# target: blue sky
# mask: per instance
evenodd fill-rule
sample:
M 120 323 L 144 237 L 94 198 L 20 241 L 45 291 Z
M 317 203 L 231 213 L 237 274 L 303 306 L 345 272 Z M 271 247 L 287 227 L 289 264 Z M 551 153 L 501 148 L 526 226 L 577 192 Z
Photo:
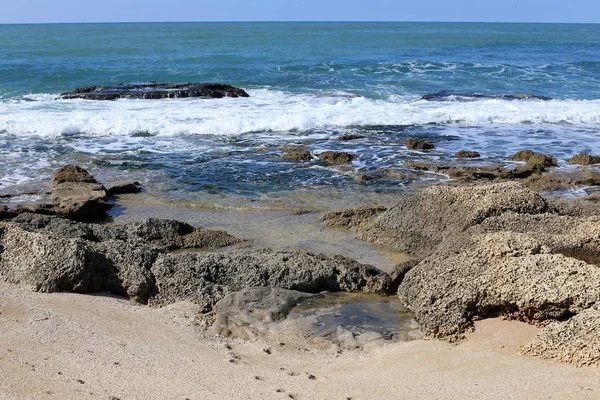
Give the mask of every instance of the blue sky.
M 141 21 L 260 21 L 265 20 L 290 21 L 333 21 L 337 20 L 352 21 L 441 21 L 558 22 L 589 22 L 600 23 L 600 0 L 412 0 L 408 1 L 394 0 L 182 0 L 0 0 L 0 23 L 43 22 L 118 22 Z

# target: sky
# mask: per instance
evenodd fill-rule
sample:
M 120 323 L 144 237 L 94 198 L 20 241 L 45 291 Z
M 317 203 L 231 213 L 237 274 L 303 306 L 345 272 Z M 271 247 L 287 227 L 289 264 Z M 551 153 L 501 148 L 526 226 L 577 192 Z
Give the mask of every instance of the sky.
M 0 23 L 110 22 L 193 21 L 405 21 L 508 22 L 557 22 L 600 23 L 600 0 L 396 0 L 186 0 L 0 0 Z

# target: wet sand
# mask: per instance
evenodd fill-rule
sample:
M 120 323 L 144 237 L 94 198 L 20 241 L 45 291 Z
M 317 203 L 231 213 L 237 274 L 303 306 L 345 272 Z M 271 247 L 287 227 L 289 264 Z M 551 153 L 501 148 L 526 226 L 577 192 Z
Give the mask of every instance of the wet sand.
M 191 324 L 192 306 L 185 304 L 176 304 L 163 309 L 147 308 L 119 298 L 61 293 L 57 294 L 34 293 L 1 283 L 0 289 L 0 399 L 243 399 L 470 399 L 597 399 L 600 394 L 600 370 L 592 368 L 577 368 L 567 365 L 524 358 L 516 355 L 518 347 L 530 341 L 539 329 L 522 323 L 494 319 L 477 322 L 477 330 L 461 345 L 453 345 L 438 341 L 416 341 L 390 344 L 368 352 L 344 352 L 339 354 L 334 350 L 286 350 L 292 343 L 266 350 L 266 344 L 226 341 L 199 330 Z

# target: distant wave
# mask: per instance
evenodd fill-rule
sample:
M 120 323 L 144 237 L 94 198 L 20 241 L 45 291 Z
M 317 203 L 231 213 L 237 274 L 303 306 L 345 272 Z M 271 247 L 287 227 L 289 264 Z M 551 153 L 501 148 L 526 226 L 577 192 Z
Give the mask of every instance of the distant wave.
M 80 100 L 56 101 L 53 94 L 29 96 L 32 101 L 0 103 L 0 131 L 19 136 L 58 137 L 64 135 L 109 136 L 141 136 L 207 135 L 232 136 L 255 132 L 283 132 L 370 125 L 410 125 L 443 124 L 483 125 L 494 124 L 553 124 L 600 125 L 600 100 L 563 100 L 512 102 L 496 99 L 489 99 L 465 103 L 449 102 L 445 103 L 421 101 L 415 96 L 392 96 L 383 101 L 354 96 L 346 92 L 313 94 L 291 94 L 274 90 L 260 89 L 250 91 L 251 97 L 247 99 L 220 99 L 216 100 L 190 99 L 166 100 L 122 100 L 111 102 L 100 102 Z

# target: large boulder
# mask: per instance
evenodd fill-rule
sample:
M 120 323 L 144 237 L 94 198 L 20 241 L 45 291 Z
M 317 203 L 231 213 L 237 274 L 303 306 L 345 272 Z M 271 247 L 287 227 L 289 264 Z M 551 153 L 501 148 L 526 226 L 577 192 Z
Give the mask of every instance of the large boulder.
M 372 224 L 359 229 L 358 238 L 364 240 L 385 245 L 419 256 L 425 256 L 431 253 L 446 237 L 459 234 L 468 228 L 482 222 L 487 218 L 510 211 L 522 214 L 537 214 L 548 210 L 548 204 L 540 195 L 514 182 L 505 182 L 496 184 L 465 187 L 435 186 L 430 187 L 415 195 L 401 199 L 398 203 L 375 219 Z
M 551 254 L 550 249 L 529 235 L 510 232 L 500 232 L 480 235 L 466 248 L 461 251 L 439 251 L 424 259 L 407 273 L 398 290 L 400 298 L 416 315 L 417 321 L 428 336 L 453 340 L 462 338 L 463 333 L 471 329 L 474 319 L 492 316 L 506 315 L 527 321 L 562 320 L 579 313 L 600 301 L 600 267 L 560 254 Z
M 151 269 L 156 281 L 156 303 L 165 304 L 186 300 L 202 305 L 207 312 L 214 304 L 229 293 L 249 287 L 269 286 L 312 293 L 323 291 L 355 291 L 368 290 L 372 287 L 378 287 L 376 281 L 386 281 L 390 278 L 378 269 L 341 256 L 331 256 L 319 255 L 306 252 L 287 252 L 264 249 L 260 250 L 236 250 L 226 253 L 162 254 Z
M 0 266 L 0 276 L 10 282 L 17 283 L 32 287 L 36 291 L 46 292 L 69 291 L 81 293 L 108 292 L 129 297 L 144 304 L 147 300 L 155 284 L 150 270 L 160 251 L 136 238 L 130 238 L 118 229 L 98 225 L 79 223 L 58 218 L 28 214 L 22 214 L 13 221 L 2 226 L 4 233 L 2 240 L 4 249 Z
M 149 99 L 182 98 L 194 97 L 209 98 L 238 97 L 249 97 L 249 95 L 242 89 L 225 84 L 207 83 L 158 83 L 154 84 L 126 84 L 107 86 L 94 86 L 78 88 L 60 95 L 61 99 L 115 100 L 120 98 L 135 99 Z

